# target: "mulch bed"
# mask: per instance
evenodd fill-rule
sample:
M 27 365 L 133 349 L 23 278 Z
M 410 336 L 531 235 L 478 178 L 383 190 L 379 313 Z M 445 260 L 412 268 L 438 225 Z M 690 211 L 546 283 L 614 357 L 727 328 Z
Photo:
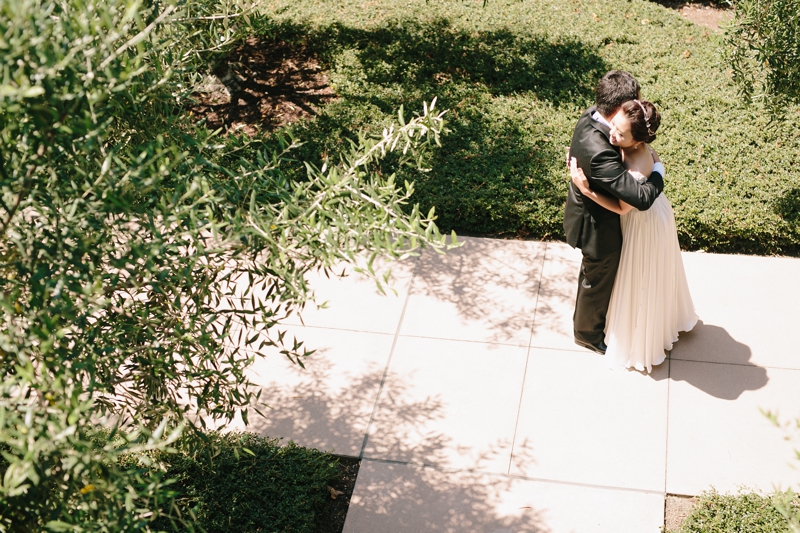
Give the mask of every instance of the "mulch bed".
M 326 511 L 327 515 L 322 521 L 324 525 L 316 533 L 342 533 L 346 517 L 360 465 L 360 460 L 352 457 L 337 456 L 340 476 L 328 489 L 331 494 Z
M 328 79 L 315 56 L 303 44 L 291 44 L 281 41 L 269 41 L 251 37 L 227 56 L 195 89 L 193 96 L 196 102 L 187 108 L 199 120 L 203 120 L 210 129 L 222 128 L 226 132 L 243 132 L 252 136 L 260 130 L 271 131 L 299 119 L 316 115 L 320 106 L 335 98 L 335 93 L 329 85 Z
M 667 494 L 665 504 L 665 519 L 664 528 L 667 533 L 678 530 L 691 512 L 697 500 L 696 497 L 675 495 Z
M 698 25 L 712 29 L 716 31 L 720 31 L 720 26 L 731 21 L 733 12 L 731 8 L 722 2 L 698 1 L 672 0 L 655 0 L 656 3 L 680 12 L 683 17 Z

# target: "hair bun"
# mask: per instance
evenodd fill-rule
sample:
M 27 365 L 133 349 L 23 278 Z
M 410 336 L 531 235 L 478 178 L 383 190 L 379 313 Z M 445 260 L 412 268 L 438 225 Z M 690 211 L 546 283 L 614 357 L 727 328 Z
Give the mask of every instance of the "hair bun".
M 631 123 L 631 132 L 635 141 L 650 143 L 654 141 L 656 137 L 656 132 L 660 125 L 660 115 L 654 104 L 648 101 L 634 99 L 623 104 L 621 110 Z

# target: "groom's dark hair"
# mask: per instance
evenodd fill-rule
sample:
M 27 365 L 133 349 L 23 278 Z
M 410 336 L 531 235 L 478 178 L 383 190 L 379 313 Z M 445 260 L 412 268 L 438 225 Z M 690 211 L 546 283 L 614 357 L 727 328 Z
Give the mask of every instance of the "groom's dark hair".
M 640 90 L 640 85 L 630 73 L 623 71 L 614 70 L 609 72 L 599 81 L 595 91 L 595 97 L 597 111 L 605 117 L 610 116 L 616 112 L 624 102 L 639 98 Z

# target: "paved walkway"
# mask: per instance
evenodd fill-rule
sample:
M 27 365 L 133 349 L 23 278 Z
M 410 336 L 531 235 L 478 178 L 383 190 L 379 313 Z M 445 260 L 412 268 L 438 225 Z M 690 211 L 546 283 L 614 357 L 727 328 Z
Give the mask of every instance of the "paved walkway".
M 255 420 L 255 429 L 267 435 L 363 459 L 345 527 L 346 533 L 443 532 L 657 533 L 664 520 L 665 494 L 694 495 L 712 486 L 721 491 L 736 491 L 739 486 L 766 489 L 800 486 L 800 464 L 792 459 L 800 443 L 788 441 L 759 411 L 777 410 L 787 420 L 800 415 L 800 259 L 684 253 L 684 262 L 701 323 L 677 343 L 669 359 L 651 374 L 607 370 L 603 357 L 577 347 L 571 339 L 571 320 L 580 253 L 561 243 L 467 238 L 464 246 L 441 256 L 431 252 L 393 267 L 396 295 L 380 296 L 372 282 L 354 275 L 343 279 L 313 279 L 320 301 L 328 300 L 328 309 L 308 309 L 288 332 L 318 351 L 301 370 L 278 355 L 256 365 L 255 374 L 271 409 L 268 420 Z

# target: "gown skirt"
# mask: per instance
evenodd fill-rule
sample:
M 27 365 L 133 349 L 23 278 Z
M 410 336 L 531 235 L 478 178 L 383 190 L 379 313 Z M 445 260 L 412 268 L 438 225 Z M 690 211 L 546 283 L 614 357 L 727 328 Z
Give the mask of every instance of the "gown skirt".
M 611 368 L 633 368 L 650 373 L 653 367 L 662 363 L 678 338 L 678 331 L 691 331 L 698 319 L 690 294 L 679 246 L 673 210 L 667 198 L 661 193 L 649 210 L 644 211 L 632 210 L 621 217 L 623 240 L 621 255 L 610 302 L 605 329 L 606 357 Z

